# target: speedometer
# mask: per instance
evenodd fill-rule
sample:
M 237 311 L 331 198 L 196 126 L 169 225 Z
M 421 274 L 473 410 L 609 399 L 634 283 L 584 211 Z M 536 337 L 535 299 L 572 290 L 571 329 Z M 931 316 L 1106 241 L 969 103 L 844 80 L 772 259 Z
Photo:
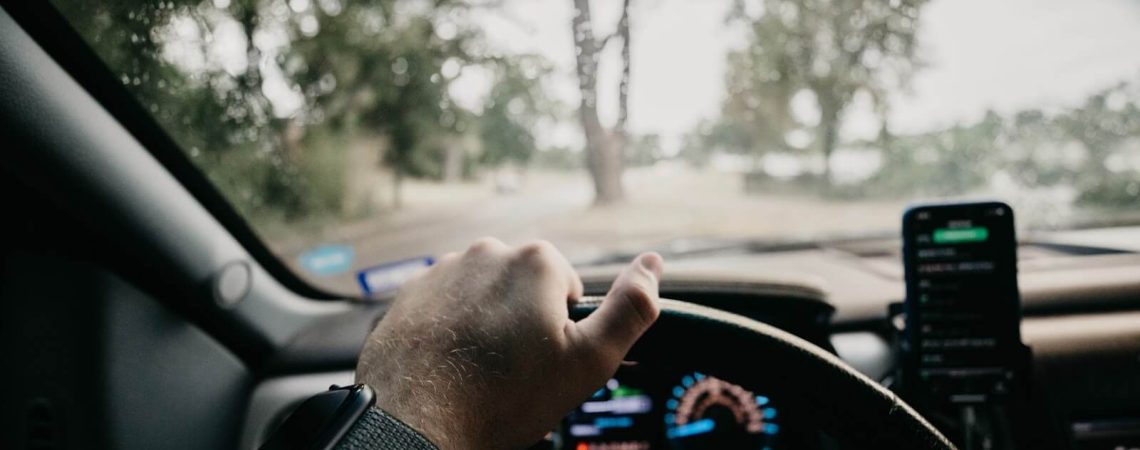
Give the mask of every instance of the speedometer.
M 737 385 L 697 372 L 683 376 L 680 384 L 672 388 L 672 397 L 666 401 L 665 428 L 667 441 L 676 449 L 770 449 L 779 431 L 777 420 L 777 410 L 771 405 L 768 397 L 756 394 Z

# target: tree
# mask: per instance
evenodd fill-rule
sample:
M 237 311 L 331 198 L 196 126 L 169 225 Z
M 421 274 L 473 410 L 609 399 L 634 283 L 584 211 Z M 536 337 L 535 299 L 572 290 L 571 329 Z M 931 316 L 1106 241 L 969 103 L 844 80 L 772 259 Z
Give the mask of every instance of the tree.
M 795 89 L 795 81 L 790 73 L 792 68 L 787 54 L 783 52 L 781 42 L 788 38 L 770 27 L 754 29 L 755 33 L 767 33 L 756 38 L 766 45 L 752 45 L 740 50 L 730 52 L 727 56 L 727 69 L 725 78 L 726 94 L 721 106 L 720 116 L 706 134 L 705 144 L 718 151 L 750 155 L 756 159 L 767 151 L 789 149 L 785 136 L 797 126 L 790 111 L 790 101 Z
M 222 9 L 200 7 L 199 2 L 184 0 L 164 2 L 89 2 L 66 0 L 56 4 L 70 22 L 129 89 L 135 97 L 204 171 L 240 212 L 256 220 L 269 216 L 296 217 L 318 206 L 306 200 L 306 185 L 297 181 L 298 168 L 285 158 L 281 150 L 283 126 L 275 121 L 268 101 L 261 91 L 261 79 L 250 30 L 257 14 L 252 2 L 236 3 Z M 209 60 L 209 39 L 220 25 L 236 24 L 243 34 L 247 57 L 241 67 L 224 67 Z M 189 63 L 199 55 L 208 63 L 195 65 Z
M 486 57 L 470 50 L 479 36 L 462 13 L 475 5 L 462 0 L 437 0 L 429 8 L 409 7 L 409 0 L 282 2 L 239 0 L 208 2 L 185 0 L 93 3 L 74 0 L 60 0 L 60 9 L 143 104 L 238 208 L 253 221 L 275 220 L 298 221 L 315 216 L 335 216 L 343 204 L 337 199 L 345 181 L 345 161 L 336 159 L 351 142 L 377 135 L 383 136 L 383 162 L 394 171 L 394 203 L 399 204 L 400 179 L 436 172 L 441 162 L 434 137 L 463 132 L 472 115 L 451 101 L 441 67 L 447 62 L 459 67 L 483 63 Z M 238 54 L 219 55 L 216 43 L 240 44 Z
M 1135 206 L 1140 195 L 1140 168 L 1126 166 L 1127 154 L 1136 154 L 1140 147 L 1140 92 L 1125 82 L 1091 95 L 1080 107 L 1075 108 L 1056 118 L 1057 127 L 1062 133 L 1078 143 L 1084 150 L 1084 160 L 1079 169 L 1074 184 L 1079 191 L 1078 202 L 1111 206 Z M 1109 166 L 1113 156 L 1120 157 L 1115 169 Z
M 317 11 L 317 33 L 305 33 L 302 22 L 297 22 L 294 40 L 285 59 L 294 58 L 301 61 L 290 75 L 312 89 L 305 90 L 308 111 L 333 119 L 328 125 L 347 133 L 355 129 L 383 135 L 387 140 L 382 147 L 383 161 L 393 172 L 392 204 L 398 208 L 402 205 L 402 183 L 405 177 L 441 174 L 444 156 L 433 137 L 461 132 L 468 126 L 464 119 L 470 115 L 451 100 L 447 87 L 451 80 L 442 72 L 445 64 L 464 66 L 481 63 L 484 57 L 469 50 L 480 35 L 469 24 L 448 22 L 457 29 L 452 36 L 442 37 L 438 30 L 441 20 L 452 17 L 471 6 L 461 0 L 439 0 L 427 9 L 398 8 L 399 0 L 346 2 L 340 11 Z M 334 84 L 336 89 L 319 89 L 322 84 Z
M 623 61 L 622 81 L 619 86 L 619 116 L 613 135 L 607 132 L 599 119 L 597 107 L 597 79 L 600 53 L 613 36 L 599 40 L 595 35 L 589 0 L 573 0 L 574 12 L 572 28 L 576 54 L 576 72 L 578 77 L 580 94 L 579 119 L 585 136 L 587 168 L 592 176 L 595 190 L 595 204 L 614 203 L 625 198 L 621 178 L 623 167 L 623 150 L 625 138 L 625 126 L 628 116 L 628 97 L 630 70 L 630 0 L 623 0 L 621 17 L 615 36 L 623 41 L 622 57 Z
M 711 147 L 708 143 L 709 129 L 709 124 L 707 120 L 703 120 L 698 125 L 688 132 L 682 137 L 680 150 L 678 156 L 692 167 L 701 168 L 707 166 L 711 158 Z
M 830 158 L 839 141 L 839 130 L 844 113 L 857 93 L 866 92 L 878 104 L 886 101 L 885 89 L 893 84 L 904 84 L 917 65 L 915 54 L 919 12 L 927 0 L 762 0 L 760 11 L 754 13 L 745 0 L 737 0 L 731 19 L 746 23 L 751 29 L 751 47 L 760 47 L 765 64 L 773 65 L 781 75 L 790 76 L 795 89 L 805 89 L 813 93 L 819 112 L 816 141 L 824 159 L 823 182 L 830 186 Z
M 1026 186 L 1050 186 L 1065 182 L 1072 182 L 1075 174 L 1073 168 L 1066 160 L 1064 149 L 1072 141 L 1066 137 L 1062 127 L 1058 127 L 1055 120 L 1037 108 L 1014 113 L 1008 120 L 1002 148 L 1003 159 L 1002 163 L 1014 179 L 1020 184 Z
M 541 59 L 533 56 L 499 60 L 495 64 L 495 75 L 493 84 L 479 120 L 480 128 L 479 133 L 483 150 L 480 160 L 485 165 L 497 167 L 507 163 L 527 164 L 536 152 L 536 138 L 533 131 L 541 116 L 550 114 L 551 102 L 545 95 L 540 80 L 551 71 Z
M 651 166 L 664 159 L 660 136 L 654 133 L 652 134 L 640 135 L 630 140 L 625 153 L 626 160 L 626 164 L 631 167 L 640 167 Z
M 1092 95 L 1079 107 L 1072 110 L 1057 119 L 1058 125 L 1065 135 L 1080 143 L 1086 153 L 1085 162 L 1082 172 L 1089 175 L 1094 179 L 1106 176 L 1109 171 L 1106 162 L 1117 146 L 1126 140 L 1140 134 L 1140 105 L 1131 102 L 1127 97 L 1127 84 L 1121 84 Z M 1111 105 L 1113 99 L 1120 105 Z

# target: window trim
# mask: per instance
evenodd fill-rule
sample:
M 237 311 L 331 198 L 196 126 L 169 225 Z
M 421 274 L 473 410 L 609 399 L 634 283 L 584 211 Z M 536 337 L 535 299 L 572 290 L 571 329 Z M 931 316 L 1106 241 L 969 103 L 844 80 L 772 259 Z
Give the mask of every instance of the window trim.
M 39 45 L 130 134 L 226 229 L 262 268 L 283 285 L 297 294 L 314 300 L 344 300 L 346 296 L 332 293 L 305 281 L 272 252 L 251 226 L 225 197 L 193 163 L 182 149 L 136 99 L 63 16 L 49 1 L 3 0 L 0 4 Z

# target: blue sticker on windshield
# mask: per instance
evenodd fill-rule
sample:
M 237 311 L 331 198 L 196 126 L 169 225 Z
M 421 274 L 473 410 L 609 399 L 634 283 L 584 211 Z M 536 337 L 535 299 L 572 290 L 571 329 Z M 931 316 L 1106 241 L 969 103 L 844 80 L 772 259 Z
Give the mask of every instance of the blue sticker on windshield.
M 418 272 L 430 266 L 435 262 L 431 256 L 407 259 L 383 264 L 361 270 L 356 276 L 365 296 L 382 293 L 394 290 Z
M 299 263 L 304 269 L 317 275 L 324 276 L 336 274 L 344 272 L 351 268 L 354 256 L 354 252 L 351 247 L 344 245 L 324 245 L 299 255 Z

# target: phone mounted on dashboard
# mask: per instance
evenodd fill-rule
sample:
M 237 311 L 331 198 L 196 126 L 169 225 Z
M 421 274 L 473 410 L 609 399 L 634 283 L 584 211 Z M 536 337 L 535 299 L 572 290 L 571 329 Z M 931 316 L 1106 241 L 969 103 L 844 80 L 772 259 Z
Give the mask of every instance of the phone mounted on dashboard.
M 999 202 L 921 205 L 909 208 L 903 216 L 902 252 L 906 289 L 905 301 L 891 306 L 890 317 L 896 331 L 895 342 L 899 363 L 891 387 L 963 449 L 983 448 L 992 449 L 1020 448 L 1017 423 L 1026 404 L 1031 356 L 1020 337 L 1021 308 L 1017 277 L 1017 244 L 1012 207 Z

